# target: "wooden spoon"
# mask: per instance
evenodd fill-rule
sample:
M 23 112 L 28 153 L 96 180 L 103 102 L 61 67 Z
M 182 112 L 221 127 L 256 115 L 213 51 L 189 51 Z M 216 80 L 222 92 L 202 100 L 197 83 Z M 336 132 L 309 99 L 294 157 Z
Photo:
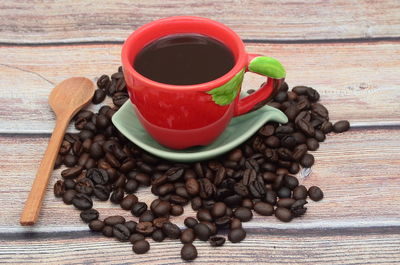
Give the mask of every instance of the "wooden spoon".
M 63 81 L 53 89 L 49 97 L 49 103 L 51 107 L 56 115 L 56 125 L 51 137 L 46 151 L 39 167 L 33 184 L 20 219 L 20 224 L 24 226 L 34 225 L 38 218 L 42 202 L 48 183 L 51 174 L 56 160 L 61 143 L 62 143 L 65 131 L 72 117 L 84 106 L 92 99 L 95 90 L 93 82 L 86 78 L 82 77 L 73 77 Z

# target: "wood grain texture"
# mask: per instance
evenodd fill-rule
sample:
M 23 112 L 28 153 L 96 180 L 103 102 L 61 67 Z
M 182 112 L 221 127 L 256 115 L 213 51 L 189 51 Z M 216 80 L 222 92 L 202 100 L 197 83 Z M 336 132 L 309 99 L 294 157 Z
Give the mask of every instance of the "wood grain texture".
M 358 229 L 347 234 L 339 233 L 328 233 L 322 229 L 304 233 L 293 231 L 282 234 L 277 234 L 272 231 L 262 229 L 258 230 L 250 229 L 245 240 L 238 244 L 228 242 L 221 248 L 213 248 L 206 242 L 194 241 L 198 251 L 198 258 L 190 264 L 327 264 L 398 264 L 400 260 L 400 239 L 399 230 L 387 229 Z M 10 239 L 6 240 L 0 240 L 0 263 L 5 264 L 155 264 L 186 264 L 180 258 L 181 243 L 176 241 L 168 240 L 161 242 L 150 241 L 151 249 L 147 254 L 141 255 L 134 254 L 130 243 L 122 243 L 115 240 L 88 232 L 56 234 L 40 237 L 33 235 L 29 236 L 27 240 Z
M 398 61 L 400 61 L 400 42 L 383 42 L 381 43 L 294 44 L 287 45 L 277 44 L 258 44 L 252 43 L 246 45 L 247 51 L 275 57 L 281 61 L 287 70 L 287 81 L 291 86 L 298 85 L 309 85 L 317 89 L 321 94 L 322 103 L 329 109 L 332 120 L 349 119 L 353 125 L 400 125 L 400 94 L 398 89 L 400 82 L 398 75 Z M 54 125 L 54 115 L 47 104 L 47 97 L 53 87 L 67 77 L 76 76 L 83 76 L 94 78 L 104 73 L 111 74 L 115 72 L 120 62 L 120 45 L 92 45 L 70 46 L 50 47 L 0 47 L 0 68 L 3 78 L 0 87 L 0 132 L 11 133 L 50 133 Z M 258 88 L 264 79 L 254 74 L 246 74 L 243 90 Z
M 276 40 L 305 40 L 328 39 L 399 37 L 400 27 L 400 19 L 399 15 L 400 5 L 399 1 L 393 0 L 378 1 L 360 0 L 339 0 L 329 1 L 313 0 L 301 2 L 292 0 L 274 1 L 257 0 L 253 1 L 245 0 L 223 0 L 219 1 L 207 0 L 176 0 L 160 2 L 159 0 L 138 1 L 118 0 L 101 1 L 101 5 L 96 1 L 3 1 L 0 5 L 0 42 L 7 43 L 39 43 L 89 41 L 123 41 L 133 30 L 142 25 L 159 18 L 180 15 L 191 15 L 207 17 L 221 22 L 229 26 L 245 39 Z
M 307 214 L 303 217 L 288 223 L 279 222 L 273 217 L 263 217 L 256 215 L 252 222 L 246 223 L 247 227 L 260 228 L 287 229 L 313 229 L 320 228 L 333 229 L 357 227 L 384 227 L 395 226 L 400 228 L 400 197 L 395 195 L 400 191 L 400 185 L 398 172 L 400 164 L 400 129 L 384 129 L 379 130 L 363 129 L 359 130 L 355 129 L 343 134 L 330 136 L 321 146 L 320 150 L 314 153 L 316 158 L 316 163 L 311 172 L 304 171 L 299 176 L 300 182 L 308 187 L 314 185 L 320 186 L 324 190 L 325 196 L 324 200 L 318 203 L 310 201 Z M 13 136 L 1 136 L 0 163 L 1 172 L 0 183 L 0 201 L 2 208 L 0 218 L 0 233 L 23 233 L 31 230 L 20 227 L 18 223 L 19 215 L 33 179 L 42 154 L 49 138 L 37 137 Z M 61 179 L 60 170 L 55 170 L 49 185 L 37 227 L 34 231 L 50 232 L 63 231 L 84 231 L 88 229 L 80 220 L 78 212 L 72 206 L 64 205 L 60 199 L 54 197 L 52 188 L 56 180 Z M 96 201 L 93 206 L 101 212 L 101 218 L 115 214 L 122 214 L 128 218 L 133 219 L 130 212 L 124 211 L 117 205 L 113 205 L 109 202 L 100 202 Z M 155 198 L 147 188 L 141 188 L 137 195 L 143 201 L 149 203 Z M 182 224 L 185 217 L 195 215 L 188 205 L 184 215 L 175 219 L 178 224 Z

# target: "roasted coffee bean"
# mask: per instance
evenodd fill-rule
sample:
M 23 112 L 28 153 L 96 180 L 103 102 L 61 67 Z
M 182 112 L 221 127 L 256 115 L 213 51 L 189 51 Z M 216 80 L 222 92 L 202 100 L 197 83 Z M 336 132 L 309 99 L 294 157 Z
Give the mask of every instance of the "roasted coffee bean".
M 119 168 L 121 167 L 121 163 L 119 161 L 114 155 L 110 153 L 106 153 L 105 156 L 106 161 L 113 167 L 115 168 Z
M 271 136 L 270 136 L 265 139 L 265 143 L 268 147 L 275 148 L 279 147 L 280 145 L 280 141 L 278 137 L 274 135 L 273 135 Z
M 285 175 L 283 181 L 285 182 L 283 183 L 285 187 L 289 188 L 291 190 L 295 189 L 299 184 L 299 182 L 297 178 L 293 176 L 289 175 Z
M 132 214 L 137 217 L 138 217 L 144 213 L 147 209 L 147 204 L 143 202 L 136 202 L 138 203 L 134 204 L 131 210 Z
M 164 223 L 169 222 L 169 221 L 168 217 L 160 217 L 158 218 L 157 218 L 153 220 L 153 224 L 156 228 L 161 229 L 164 224 Z
M 221 202 L 216 202 L 211 210 L 211 214 L 213 218 L 218 218 L 224 216 L 226 212 L 226 208 L 227 208 L 225 203 Z
M 100 89 L 107 90 L 107 89 L 111 82 L 109 76 L 105 75 L 102 75 L 97 81 L 97 85 Z
M 238 148 L 236 149 L 235 149 L 228 154 L 228 160 L 234 161 L 236 162 L 240 161 L 240 160 L 243 156 L 242 150 Z
M 286 148 L 293 149 L 296 145 L 296 140 L 293 136 L 289 135 L 286 135 L 282 137 L 280 143 L 281 141 L 281 146 Z
M 204 209 L 199 209 L 196 215 L 197 219 L 200 221 L 211 221 L 209 222 L 213 221 L 213 218 L 209 210 L 202 208 Z
M 228 234 L 228 238 L 232 243 L 236 243 L 240 242 L 245 239 L 246 235 L 246 233 L 244 229 L 241 228 L 238 228 L 230 230 Z
M 305 154 L 300 161 L 300 163 L 303 167 L 307 168 L 311 167 L 314 163 L 314 156 L 310 154 Z
M 275 95 L 274 100 L 275 101 L 279 103 L 281 103 L 285 101 L 286 99 L 287 101 L 287 92 L 285 91 L 280 91 Z
M 313 186 L 308 189 L 308 196 L 314 201 L 319 201 L 324 198 L 322 197 L 324 196 L 322 191 L 319 187 L 315 186 Z
M 317 150 L 319 147 L 319 143 L 316 139 L 312 138 L 308 138 L 306 143 L 308 148 L 308 150 L 313 151 Z
M 88 153 L 85 153 L 81 154 L 81 155 L 78 160 L 78 165 L 84 167 L 88 160 L 89 160 L 90 156 Z
M 211 230 L 210 229 L 207 225 L 203 223 L 198 223 L 200 224 L 195 225 L 193 229 L 194 229 L 195 234 L 197 238 L 203 241 L 207 241 L 211 234 Z
M 97 142 L 94 142 L 91 146 L 89 152 L 90 152 L 90 156 L 95 159 L 99 159 L 99 158 L 103 157 L 104 153 L 101 144 Z
M 194 230 L 190 228 L 186 229 L 182 232 L 182 233 L 180 237 L 180 239 L 183 244 L 188 243 L 192 243 L 195 239 L 195 237 Z
M 105 91 L 102 89 L 96 89 L 96 90 L 92 99 L 92 103 L 94 104 L 98 104 L 105 100 L 106 95 Z
M 345 120 L 340 120 L 342 121 L 339 121 L 333 124 L 333 131 L 336 133 L 341 133 L 346 131 L 349 130 L 350 126 L 350 125 L 349 121 Z
M 300 161 L 307 152 L 308 148 L 306 144 L 303 144 L 296 146 L 294 150 L 293 151 L 292 156 L 293 154 L 293 159 L 297 161 Z
M 133 194 L 128 194 L 130 195 L 125 196 L 121 202 L 120 205 L 122 209 L 127 210 L 131 210 L 134 204 L 135 204 L 139 201 L 138 200 L 137 196 Z
M 82 142 L 87 139 L 89 138 L 93 138 L 94 136 L 94 132 L 90 130 L 88 130 L 84 129 L 86 130 L 81 130 L 79 133 L 79 138 Z
M 185 187 L 183 186 L 179 186 L 181 187 L 175 187 L 175 193 L 180 196 L 184 198 L 189 199 L 190 197 L 190 196 L 187 191 Z M 182 183 L 174 183 L 177 184 L 184 184 Z
M 88 170 L 86 174 L 87 178 L 91 179 L 92 180 L 94 184 L 98 184 L 103 185 L 107 184 L 109 180 L 109 177 L 107 171 L 103 169 L 97 168 L 92 168 Z
M 65 140 L 64 140 L 61 145 L 59 152 L 59 154 L 64 155 L 68 154 L 68 153 L 70 150 L 72 145 L 71 144 L 71 143 Z
M 290 198 L 291 196 L 291 190 L 289 188 L 285 187 L 281 187 L 277 192 L 278 197 L 281 198 Z
M 99 220 L 94 220 L 89 223 L 89 227 L 92 231 L 96 231 L 97 232 L 102 231 L 102 229 L 103 229 L 105 225 L 104 222 L 103 222 Z
M 259 214 L 265 216 L 269 216 L 273 214 L 274 210 L 273 206 L 271 204 L 263 202 L 256 202 L 254 206 L 254 210 Z
M 211 211 L 211 210 L 213 207 L 215 203 L 215 201 L 211 199 L 207 200 L 203 200 L 202 204 L 203 206 L 203 208 L 207 209 Z
M 141 185 L 146 186 L 150 186 L 151 180 L 150 176 L 146 175 L 148 174 L 141 173 L 137 173 L 139 174 L 136 174 L 135 178 Z
M 320 95 L 319 94 L 316 90 L 312 88 L 308 88 L 307 91 L 307 95 L 310 100 L 310 101 L 315 102 L 319 100 L 320 99 Z
M 224 245 L 224 244 L 226 240 L 224 237 L 218 236 L 212 236 L 214 237 L 210 237 L 209 240 L 211 246 L 216 247 Z
M 300 170 L 300 166 L 299 163 L 294 162 L 292 163 L 291 164 L 288 170 L 289 172 L 289 173 L 293 174 L 297 174 Z
M 151 205 L 151 209 L 157 217 L 158 216 L 164 216 L 168 215 L 171 209 L 171 205 L 169 202 L 160 200 L 154 200 Z
M 291 198 L 283 198 L 278 200 L 277 205 L 279 207 L 290 208 L 295 202 L 295 200 Z
M 275 191 L 271 190 L 267 190 L 266 193 L 265 198 L 265 202 L 266 202 L 272 205 L 275 205 L 277 200 L 277 195 Z
M 82 172 L 83 168 L 81 166 L 77 166 L 75 167 L 69 168 L 62 171 L 61 174 L 63 178 L 68 179 L 72 179 L 77 177 Z
M 128 94 L 124 92 L 118 92 L 114 94 L 112 98 L 114 105 L 115 105 L 119 107 L 121 107 L 129 98 Z
M 150 245 L 147 240 L 142 239 L 144 240 L 139 240 L 134 242 L 132 248 L 134 253 L 135 252 L 137 254 L 143 254 L 149 251 L 150 247 Z
M 259 168 L 260 169 L 259 165 L 255 159 L 251 158 L 245 161 L 245 165 L 246 169 L 250 169 L 256 171 L 254 172 L 259 172 Z
M 247 199 L 245 199 L 242 201 L 242 205 L 241 206 L 249 209 L 253 209 L 253 203 L 251 199 L 246 198 Z
M 75 156 L 70 154 L 67 154 L 63 159 L 63 163 L 68 167 L 73 167 L 77 164 L 78 160 L 79 159 Z
M 119 169 L 121 172 L 126 173 L 130 171 L 135 168 L 136 164 L 136 161 L 132 158 L 127 158 L 127 160 L 126 158 Z M 148 171 L 145 172 L 149 173 Z M 141 168 L 142 170 L 144 169 L 142 168 Z M 150 172 L 151 174 L 151 171 Z
M 301 119 L 296 123 L 300 130 L 306 134 L 307 136 L 312 137 L 315 135 L 315 130 L 313 126 L 307 121 L 303 119 Z
M 110 197 L 110 201 L 115 204 L 120 204 L 124 197 L 124 190 L 121 188 L 116 189 L 118 190 L 113 191 Z
M 65 191 L 62 198 L 63 198 L 63 202 L 68 205 L 71 204 L 73 199 L 77 193 L 76 191 L 71 189 L 72 190 L 69 190 Z
M 170 222 L 167 222 L 163 224 L 162 230 L 166 236 L 172 239 L 176 239 L 180 237 L 181 233 L 181 232 L 180 228 L 176 225 Z
M 308 203 L 307 202 L 306 200 L 297 200 L 292 204 L 290 208 L 292 212 L 294 217 L 298 217 L 302 215 L 306 212 L 307 208 L 303 206 Z
M 66 190 L 64 185 L 64 181 L 60 180 L 58 180 L 54 185 L 53 192 L 54 190 L 54 195 L 57 197 L 62 197 L 64 194 L 65 190 Z
M 250 209 L 243 207 L 238 207 L 234 212 L 234 216 L 240 220 L 240 221 L 245 222 L 250 221 L 252 219 L 253 215 Z
M 260 198 L 264 197 L 266 192 L 265 187 L 263 182 L 256 180 L 258 181 L 254 181 L 249 184 L 249 189 L 250 193 L 253 197 L 254 198 Z
M 124 188 L 126 183 L 126 179 L 125 175 L 123 175 L 121 174 L 115 181 L 112 186 L 113 186 L 114 190 L 115 189 L 119 188 L 122 189 Z
M 289 121 L 294 121 L 296 117 L 300 111 L 300 110 L 297 106 L 296 104 L 290 104 L 292 105 L 288 106 L 284 112 L 287 117 L 288 117 Z
M 333 125 L 332 123 L 328 121 L 324 121 L 321 125 L 320 128 L 322 132 L 326 134 L 331 132 L 333 129 Z
M 192 197 L 191 204 L 192 209 L 196 211 L 196 210 L 200 209 L 202 205 L 202 201 L 200 197 L 194 197 L 193 199 Z
M 154 241 L 158 242 L 162 242 L 166 237 L 162 231 L 161 229 L 158 229 L 154 230 L 154 231 L 151 236 Z
M 172 182 L 176 181 L 182 177 L 184 172 L 184 168 L 174 167 L 166 171 L 165 174 L 167 176 L 168 180 Z
M 281 221 L 285 222 L 289 222 L 291 221 L 293 217 L 291 211 L 289 209 L 281 207 L 277 207 L 275 211 L 275 216 Z
M 137 222 L 133 221 L 128 221 L 127 223 L 126 221 L 124 225 L 128 228 L 131 233 L 133 233 L 137 230 L 136 229 Z
M 307 94 L 307 90 L 310 88 L 306 86 L 296 86 L 292 88 L 292 91 L 296 93 L 298 95 L 305 95 Z
M 301 132 L 294 132 L 292 135 L 295 139 L 297 145 L 303 144 L 306 143 L 306 139 L 307 139 L 305 135 Z
M 246 186 L 247 186 L 256 179 L 257 174 L 255 170 L 251 169 L 245 169 L 243 173 L 242 184 Z
M 105 186 L 101 185 L 95 185 L 93 191 L 93 195 L 94 193 L 95 197 L 102 201 L 107 201 L 110 195 L 110 192 Z
M 154 232 L 155 228 L 152 222 L 138 222 L 136 226 L 136 232 L 140 233 L 146 236 L 149 235 L 150 235 Z
M 264 180 L 266 183 L 270 183 L 274 182 L 277 177 L 277 175 L 271 172 L 264 172 L 262 176 Z
M 64 179 L 64 184 L 65 190 L 67 190 L 74 189 L 75 185 L 75 181 L 71 179 L 66 179 L 65 181 Z
M 271 186 L 273 190 L 277 191 L 278 190 L 281 188 L 284 182 L 284 175 L 282 174 L 278 174 L 276 179 L 275 180 L 272 184 Z
M 113 227 L 113 236 L 117 238 L 120 242 L 128 241 L 129 238 L 131 233 L 130 231 L 125 225 L 121 224 L 118 224 Z
M 215 220 L 215 224 L 219 227 L 226 227 L 230 224 L 231 220 L 232 219 L 228 216 L 225 216 L 218 218 Z
M 189 228 L 194 228 L 194 226 L 198 224 L 198 222 L 195 218 L 191 217 L 186 217 L 188 218 L 185 218 L 184 222 L 185 226 L 187 226 Z
M 202 199 L 205 199 L 210 197 L 214 194 L 216 189 L 215 187 L 208 178 L 201 178 L 203 179 L 199 179 L 200 189 L 200 190 L 199 194 Z
M 231 219 L 230 228 L 231 230 L 239 228 L 242 228 L 242 223 L 239 219 L 235 218 L 233 218 Z
M 313 103 L 311 106 L 312 111 L 316 114 L 323 118 L 327 119 L 329 116 L 328 110 L 321 104 L 319 103 Z
M 154 220 L 154 216 L 152 211 L 148 210 L 147 210 L 140 216 L 139 221 L 140 222 L 152 222 Z
M 90 179 L 86 178 L 83 178 L 76 182 L 75 189 L 78 193 L 82 193 L 88 195 L 88 196 L 92 195 L 93 191 L 94 188 L 93 183 Z
M 216 234 L 218 230 L 217 231 L 217 227 L 214 223 L 206 221 L 202 221 L 201 223 L 206 224 L 210 230 L 210 235 L 214 235 Z
M 240 204 L 242 200 L 242 196 L 238 195 L 239 194 L 235 194 L 230 196 L 229 196 L 224 199 L 224 204 L 225 202 L 228 206 L 233 207 L 235 207 L 239 205 L 240 205 Z
M 113 227 L 109 226 L 106 225 L 102 230 L 102 234 L 106 237 L 113 237 Z
M 145 238 L 142 234 L 136 233 L 132 233 L 130 237 L 129 236 L 129 241 L 133 244 L 137 241 L 144 240 Z
M 294 158 L 292 153 L 289 149 L 285 148 L 279 148 L 277 149 L 277 153 L 279 157 L 279 158 L 285 161 L 293 161 Z
M 118 224 L 124 224 L 125 222 L 125 218 L 121 216 L 117 215 L 113 216 L 110 216 L 104 219 L 104 223 L 107 225 L 112 226 L 114 226 Z
M 264 125 L 259 131 L 259 132 L 262 136 L 267 137 L 273 135 L 275 131 L 275 127 L 272 125 L 266 124 L 268 125 Z
M 186 205 L 188 202 L 188 200 L 180 196 L 174 194 L 170 196 L 169 201 L 174 204 L 182 205 Z
M 88 195 L 80 193 L 77 193 L 72 200 L 72 203 L 77 209 L 82 210 L 87 210 L 91 208 L 92 208 L 93 204 L 92 200 Z
M 297 187 L 293 190 L 293 198 L 297 200 L 306 199 L 308 194 L 307 191 L 306 187 L 302 185 L 301 185 Z
M 184 210 L 184 208 L 180 205 L 173 205 L 170 211 L 171 215 L 175 216 L 179 216 L 183 214 Z
M 63 156 L 59 154 L 58 154 L 54 165 L 54 169 L 58 169 L 63 163 Z
M 82 211 L 80 214 L 81 219 L 85 222 L 88 223 L 94 220 L 98 219 L 99 215 L 99 212 L 97 210 L 93 209 L 89 209 L 89 210 Z
M 324 133 L 320 130 L 316 130 L 315 133 L 315 138 L 318 142 L 322 142 L 325 141 L 326 137 Z
M 196 259 L 198 255 L 196 247 L 192 244 L 184 244 L 181 250 L 181 258 L 184 260 L 192 260 Z
M 282 175 L 283 176 L 289 174 L 289 172 L 287 168 L 279 168 L 276 170 L 276 174 L 278 175 Z M 277 179 L 279 179 L 278 177 Z M 283 178 L 282 179 L 283 181 Z

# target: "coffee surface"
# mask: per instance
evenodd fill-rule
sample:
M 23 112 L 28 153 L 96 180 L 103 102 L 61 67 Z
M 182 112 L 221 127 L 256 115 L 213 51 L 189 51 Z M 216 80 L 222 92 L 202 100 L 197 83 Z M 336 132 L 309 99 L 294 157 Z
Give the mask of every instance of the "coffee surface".
M 178 85 L 190 85 L 208 82 L 216 79 L 222 76 L 231 70 L 235 63 L 233 54 L 224 44 L 217 40 L 203 35 L 195 34 L 175 34 L 155 40 L 143 48 L 137 55 L 133 63 L 135 70 L 144 76 L 154 81 L 167 84 Z

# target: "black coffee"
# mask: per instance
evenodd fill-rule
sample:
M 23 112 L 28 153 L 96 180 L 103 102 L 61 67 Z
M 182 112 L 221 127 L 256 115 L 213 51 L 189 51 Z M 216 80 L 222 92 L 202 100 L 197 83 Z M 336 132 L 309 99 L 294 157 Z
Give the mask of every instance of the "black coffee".
M 161 38 L 145 46 L 137 55 L 134 61 L 134 68 L 142 75 L 152 80 L 162 83 L 177 85 L 190 85 L 208 82 L 216 79 L 222 76 L 234 67 L 234 57 L 231 51 L 222 43 L 212 38 L 197 34 L 176 34 Z

